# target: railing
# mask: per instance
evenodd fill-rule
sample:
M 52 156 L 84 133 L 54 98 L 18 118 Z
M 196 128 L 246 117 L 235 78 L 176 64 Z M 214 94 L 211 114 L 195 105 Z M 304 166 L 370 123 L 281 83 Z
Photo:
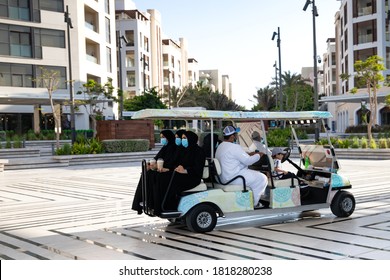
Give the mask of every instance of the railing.
M 365 7 L 358 10 L 358 16 L 363 16 L 372 14 L 372 7 Z
M 371 34 L 367 34 L 365 35 L 359 35 L 358 39 L 358 43 L 361 44 L 372 42 L 373 42 L 373 35 Z
M 86 55 L 86 59 L 91 62 L 98 64 L 98 59 L 95 57 L 91 55 L 87 54 Z

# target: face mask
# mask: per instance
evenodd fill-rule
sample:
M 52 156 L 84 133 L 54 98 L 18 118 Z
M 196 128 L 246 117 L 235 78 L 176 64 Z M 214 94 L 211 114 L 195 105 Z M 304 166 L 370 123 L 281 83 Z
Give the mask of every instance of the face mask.
M 180 146 L 182 142 L 181 138 L 176 138 L 175 141 L 176 145 L 179 146 Z
M 182 139 L 181 143 L 182 141 L 182 146 L 186 148 L 188 147 L 188 139 Z
M 167 146 L 168 142 L 166 138 L 161 138 L 160 143 L 165 146 L 166 144 Z

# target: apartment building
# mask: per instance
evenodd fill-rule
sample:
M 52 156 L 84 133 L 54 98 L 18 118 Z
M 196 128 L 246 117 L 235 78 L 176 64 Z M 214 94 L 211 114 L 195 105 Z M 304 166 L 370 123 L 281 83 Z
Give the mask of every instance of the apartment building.
M 194 58 L 189 58 L 188 61 L 188 81 L 189 85 L 194 86 L 196 85 L 199 80 L 199 68 L 198 61 Z
M 174 87 L 180 89 L 191 83 L 196 83 L 198 74 L 193 72 L 195 68 L 196 60 L 189 60 L 187 42 L 185 38 L 180 38 L 178 42 L 162 34 L 161 14 L 157 10 L 149 9 L 145 12 L 138 11 L 133 1 L 116 0 L 116 21 L 117 37 L 126 39 L 118 39 L 118 46 L 125 41 L 127 42 L 117 50 L 120 52 L 118 59 L 125 57 L 127 60 L 120 64 L 119 76 L 121 76 L 122 86 L 125 98 L 131 98 L 137 95 L 141 95 L 146 89 L 155 88 L 164 99 L 169 99 L 169 90 Z
M 331 74 L 326 81 L 326 89 L 333 89 L 320 101 L 334 104 L 334 130 L 338 132 L 344 132 L 348 126 L 357 125 L 362 123 L 362 110 L 365 110 L 368 103 L 368 97 L 367 90 L 362 86 L 356 94 L 351 94 L 349 90 L 359 86 L 355 83 L 354 72 L 354 63 L 358 60 L 364 60 L 373 55 L 378 55 L 384 59 L 385 67 L 390 69 L 390 46 L 389 23 L 390 17 L 388 0 L 343 0 L 339 12 L 336 13 L 335 20 L 335 39 L 334 54 L 336 65 L 330 68 Z M 377 122 L 380 125 L 390 124 L 390 110 L 384 105 L 384 99 L 389 91 L 389 87 L 382 87 L 379 91 L 378 95 Z M 345 81 L 340 78 L 340 74 L 346 74 L 351 76 Z M 390 74 L 389 70 L 384 70 L 383 74 L 386 78 Z M 331 63 L 333 64 L 333 54 L 331 49 Z M 335 72 L 336 85 L 334 85 L 333 76 Z M 336 91 L 332 90 L 336 87 Z
M 123 63 L 118 63 L 121 68 L 119 70 L 119 81 L 123 84 L 118 86 L 123 90 L 125 99 L 131 98 L 142 93 L 151 87 L 151 78 L 152 74 L 151 67 L 152 66 L 151 55 L 152 50 L 151 46 L 152 40 L 151 33 L 151 14 L 138 11 L 132 1 L 116 0 L 115 5 L 116 23 L 118 51 L 119 52 L 118 59 Z
M 1 58 L 0 67 L 0 130 L 13 130 L 19 133 L 23 133 L 31 129 L 38 131 L 42 129 L 53 129 L 54 125 L 47 91 L 42 85 L 36 82 L 36 78 L 40 76 L 43 68 L 58 71 L 61 77 L 58 89 L 54 94 L 55 103 L 63 104 L 62 111 L 63 115 L 62 128 L 66 129 L 70 128 L 70 107 L 64 104 L 69 104 L 70 96 L 69 74 L 71 69 L 73 84 L 73 93 L 81 90 L 83 85 L 87 80 L 92 79 L 100 83 L 105 83 L 111 78 L 115 87 L 117 83 L 116 67 L 115 17 L 114 0 L 80 0 L 76 1 L 64 0 L 35 0 L 13 1 L 8 0 L 0 2 L 0 54 Z M 75 116 L 75 129 L 89 129 L 89 117 L 87 109 L 80 107 Z M 70 36 L 71 58 L 68 57 L 67 24 L 64 20 L 64 12 L 67 6 L 71 21 Z M 106 102 L 104 114 L 104 118 L 114 118 L 117 110 L 112 102 Z M 75 95 L 75 99 L 83 99 L 84 95 Z M 68 69 L 70 60 L 72 68 Z

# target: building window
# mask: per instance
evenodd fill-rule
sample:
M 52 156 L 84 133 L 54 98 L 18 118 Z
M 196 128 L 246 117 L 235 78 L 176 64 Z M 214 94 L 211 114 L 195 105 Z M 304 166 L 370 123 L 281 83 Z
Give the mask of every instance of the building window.
M 66 89 L 67 87 L 66 69 L 65 67 L 53 66 L 35 66 L 36 77 L 41 77 L 42 75 L 42 70 L 53 71 L 58 72 L 59 81 L 58 85 L 58 89 Z M 38 82 L 36 85 L 37 88 L 41 88 L 46 87 Z
M 26 32 L 22 32 L 12 31 L 10 33 L 10 54 L 11 56 L 32 57 L 31 42 L 31 34 Z
M 149 41 L 147 37 L 144 37 L 144 47 L 145 51 L 149 52 Z
M 126 84 L 127 82 L 127 87 L 132 87 L 136 86 L 135 71 L 127 71 L 127 79 Z
M 107 61 L 107 72 L 111 73 L 112 71 L 112 61 L 111 48 L 107 47 L 106 49 Z
M 126 67 L 135 67 L 135 58 L 134 51 L 126 51 Z
M 105 18 L 105 22 L 106 36 L 106 41 L 107 43 L 111 43 L 111 33 L 110 20 L 109 18 Z
M 33 79 L 33 66 L 31 65 L 22 64 L 0 63 L 0 86 L 24 87 L 33 87 L 32 83 Z
M 9 18 L 13 19 L 29 21 L 30 19 L 30 12 L 29 1 L 27 0 L 12 0 L 14 1 L 9 1 L 8 8 L 8 13 Z M 2 1 L 5 2 L 7 1 Z
M 164 67 L 168 67 L 169 66 L 168 55 L 169 54 L 163 54 L 163 65 Z
M 127 46 L 134 46 L 134 30 L 126 30 L 125 32 L 125 36 L 128 43 L 127 42 Z
M 40 9 L 45 10 L 57 12 L 64 12 L 64 5 L 63 0 L 41 0 L 39 1 L 40 5 Z
M 44 46 L 50 47 L 65 48 L 65 32 L 61 30 L 45 29 L 40 29 L 40 33 L 41 45 Z
M 109 0 L 105 0 L 105 4 L 104 2 L 105 6 L 105 12 L 106 14 L 110 14 L 110 1 Z

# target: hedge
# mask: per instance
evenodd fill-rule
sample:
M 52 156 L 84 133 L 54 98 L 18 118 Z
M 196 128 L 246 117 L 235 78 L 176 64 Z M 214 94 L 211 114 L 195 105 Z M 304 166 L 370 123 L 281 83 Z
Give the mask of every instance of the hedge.
M 131 152 L 141 152 L 148 151 L 149 149 L 149 140 L 145 139 L 118 139 L 114 140 L 103 140 L 102 142 L 104 151 L 107 153 L 112 153 Z

